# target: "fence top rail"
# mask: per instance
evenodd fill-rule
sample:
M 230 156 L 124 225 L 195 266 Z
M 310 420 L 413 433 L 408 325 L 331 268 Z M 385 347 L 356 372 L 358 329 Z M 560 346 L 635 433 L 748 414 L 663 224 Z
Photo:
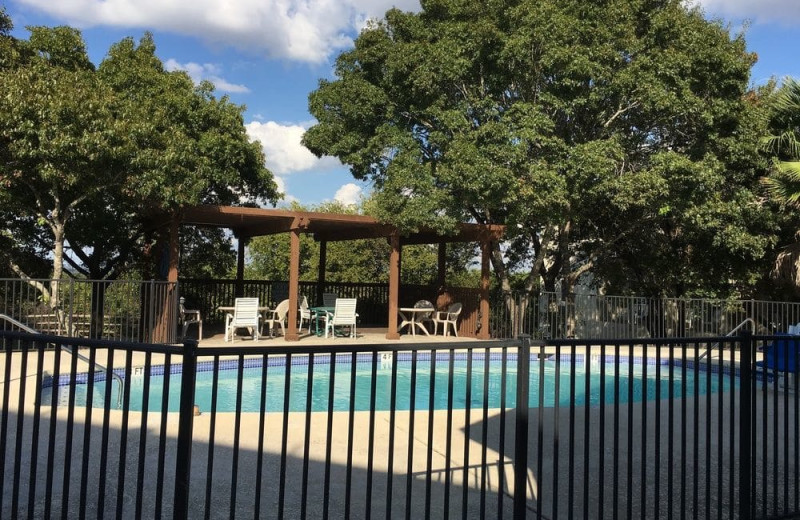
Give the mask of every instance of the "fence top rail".
M 0 338 L 6 338 L 14 340 L 26 341 L 39 344 L 56 344 L 69 347 L 110 348 L 122 350 L 140 351 L 167 354 L 183 354 L 183 347 L 174 345 L 108 340 L 79 338 L 45 334 L 35 334 L 6 330 L 0 330 Z
M 205 357 L 211 356 L 264 355 L 274 354 L 278 355 L 297 354 L 335 354 L 426 351 L 439 351 L 452 350 L 456 351 L 473 350 L 481 350 L 508 347 L 516 348 L 521 345 L 521 340 L 488 340 L 465 343 L 461 342 L 438 342 L 409 344 L 399 343 L 395 344 L 383 343 L 355 345 L 351 344 L 345 345 L 272 346 L 214 347 L 197 347 L 197 355 Z

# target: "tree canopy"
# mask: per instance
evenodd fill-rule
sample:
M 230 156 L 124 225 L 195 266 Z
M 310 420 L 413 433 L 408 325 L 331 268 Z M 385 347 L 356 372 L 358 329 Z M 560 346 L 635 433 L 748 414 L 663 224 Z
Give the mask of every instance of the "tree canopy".
M 774 219 L 759 201 L 758 180 L 766 165 L 756 145 L 767 117 L 756 93 L 748 91 L 749 71 L 756 57 L 746 51 L 744 38 L 677 0 L 493 0 L 478 3 L 455 0 L 426 0 L 417 14 L 391 10 L 359 34 L 354 47 L 337 58 L 334 81 L 322 80 L 309 99 L 309 108 L 318 121 L 305 135 L 304 144 L 316 154 L 334 155 L 350 166 L 353 176 L 375 183 L 378 217 L 410 230 L 433 221 L 445 233 L 460 219 L 508 225 L 509 248 L 495 244 L 491 262 L 506 291 L 511 289 L 511 271 L 524 267 L 528 273 L 521 285 L 530 290 L 541 284 L 552 290 L 560 279 L 566 292 L 585 273 L 592 273 L 595 283 L 620 292 L 682 296 L 698 293 L 724 295 L 749 288 L 763 267 L 759 262 L 774 242 Z
M 153 213 L 201 203 L 236 204 L 274 203 L 278 198 L 277 189 L 259 144 L 247 138 L 242 115 L 244 108 L 231 103 L 227 97 L 216 98 L 210 82 L 195 86 L 185 72 L 167 72 L 156 55 L 152 35 L 146 34 L 137 44 L 129 37 L 113 45 L 98 68 L 90 62 L 80 31 L 66 27 L 31 27 L 29 41 L 10 37 L 11 21 L 3 12 L 0 27 L 0 45 L 16 52 L 3 54 L 0 70 L 0 176 L 0 195 L 4 211 L 13 216 L 3 230 L 3 240 L 11 245 L 0 253 L 17 274 L 23 274 L 23 257 L 50 250 L 53 270 L 48 274 L 59 280 L 65 257 L 74 271 L 90 278 L 114 278 L 129 264 L 131 251 L 145 247 L 144 224 Z

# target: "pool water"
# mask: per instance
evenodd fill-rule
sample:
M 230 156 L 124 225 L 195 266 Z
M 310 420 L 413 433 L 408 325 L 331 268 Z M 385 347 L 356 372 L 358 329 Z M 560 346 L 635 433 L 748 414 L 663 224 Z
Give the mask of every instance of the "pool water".
M 574 376 L 569 358 L 539 360 L 532 358 L 530 366 L 530 407 L 569 406 L 572 401 L 577 406 L 598 406 L 602 399 L 608 404 L 647 400 L 687 397 L 728 390 L 732 384 L 730 374 L 723 377 L 700 370 L 696 379 L 693 368 L 686 369 L 685 378 L 681 366 L 673 366 L 671 385 L 669 365 L 663 363 L 659 368 L 661 379 L 656 383 L 657 365 L 626 359 L 617 364 L 608 356 L 601 365 L 599 356 L 591 356 L 588 367 L 580 354 L 576 359 Z M 487 393 L 484 397 L 484 355 L 475 354 L 472 363 L 470 397 L 470 408 L 482 408 L 486 398 L 489 408 L 499 408 L 505 383 L 505 407 L 516 407 L 516 359 L 509 355 L 504 380 L 501 356 L 490 355 Z M 437 355 L 433 379 L 430 356 L 420 356 L 417 363 L 414 403 L 415 410 L 428 410 L 433 386 L 433 409 L 448 409 L 449 358 Z M 248 359 L 243 370 L 241 408 L 243 412 L 260 412 L 262 404 L 262 368 L 260 359 Z M 311 411 L 327 411 L 331 379 L 329 356 L 318 356 L 312 366 Z M 333 411 L 346 411 L 350 409 L 352 361 L 350 357 L 338 356 L 335 362 Z M 265 411 L 283 412 L 287 371 L 281 356 L 281 364 L 267 367 Z M 355 368 L 355 387 L 354 410 L 359 411 L 370 410 L 372 373 L 371 357 L 359 356 Z M 222 364 L 218 373 L 217 412 L 236 411 L 238 368 L 226 368 Z M 291 366 L 289 381 L 289 411 L 302 411 L 306 409 L 309 369 L 307 362 Z M 396 410 L 410 410 L 412 367 L 410 357 L 405 355 L 397 361 Z M 465 409 L 468 374 L 466 355 L 453 359 L 452 400 L 454 409 Z M 375 374 L 375 410 L 390 410 L 392 364 L 379 362 Z M 213 374 L 211 362 L 198 365 L 195 403 L 204 411 L 210 411 L 212 403 Z M 144 393 L 144 375 L 138 373 L 131 378 L 129 410 L 142 411 Z M 161 409 L 165 377 L 151 374 L 149 385 L 149 410 L 156 411 Z M 169 411 L 178 411 L 181 380 L 181 373 L 171 373 L 169 380 Z M 106 382 L 100 380 L 94 384 L 93 406 L 102 407 Z M 87 384 L 77 384 L 75 404 L 86 405 Z M 59 403 L 68 403 L 69 386 L 64 385 L 59 388 Z M 117 382 L 112 382 L 112 407 L 116 408 Z M 43 402 L 49 401 L 51 392 L 44 391 Z M 544 394 L 539 393 L 541 376 L 544 384 Z

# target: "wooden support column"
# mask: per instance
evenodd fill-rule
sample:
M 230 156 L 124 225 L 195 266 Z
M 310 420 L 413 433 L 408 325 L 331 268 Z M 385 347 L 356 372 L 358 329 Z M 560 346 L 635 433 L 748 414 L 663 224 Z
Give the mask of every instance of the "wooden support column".
M 446 280 L 446 243 L 441 241 L 438 245 L 438 252 L 437 275 L 437 289 L 445 288 Z
M 389 262 L 389 279 L 388 310 L 389 314 L 388 319 L 388 330 L 386 336 L 387 339 L 394 340 L 401 338 L 398 332 L 398 308 L 400 277 L 400 239 L 399 235 L 395 230 L 390 237 L 391 250 Z
M 318 280 L 316 299 L 316 305 L 321 306 L 323 302 L 323 298 L 322 297 L 324 289 L 326 270 L 327 242 L 326 240 L 320 241 L 319 250 Z
M 290 261 L 289 284 L 289 307 L 287 319 L 288 323 L 285 339 L 287 341 L 298 341 L 299 337 L 297 323 L 298 316 L 299 288 L 300 242 L 299 236 L 300 232 L 299 227 L 293 225 L 290 234 Z
M 170 220 L 168 235 L 168 257 L 167 284 L 166 290 L 162 293 L 163 299 L 159 308 L 155 309 L 156 315 L 155 329 L 152 334 L 152 341 L 159 343 L 175 343 L 177 331 L 178 293 L 177 289 L 180 245 L 179 238 L 180 219 L 178 214 L 173 214 Z
M 170 222 L 169 237 L 169 268 L 167 280 L 174 283 L 178 282 L 179 250 L 180 245 L 179 240 L 179 231 L 180 223 L 178 214 L 173 214 Z
M 489 328 L 489 269 L 491 244 L 488 239 L 484 239 L 481 243 L 481 266 L 480 305 L 480 322 L 481 326 L 477 338 L 486 340 L 490 339 Z
M 247 243 L 247 239 L 237 234 L 237 269 L 236 274 L 235 297 L 244 297 L 244 286 L 243 281 L 244 277 L 245 255 L 245 248 Z

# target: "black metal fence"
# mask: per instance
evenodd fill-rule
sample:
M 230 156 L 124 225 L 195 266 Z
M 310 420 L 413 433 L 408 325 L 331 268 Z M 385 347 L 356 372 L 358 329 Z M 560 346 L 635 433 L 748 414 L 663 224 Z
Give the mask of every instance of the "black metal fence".
M 495 290 L 490 297 L 490 336 L 495 339 L 515 338 L 526 333 L 537 339 L 600 338 L 607 339 L 724 336 L 744 325 L 760 335 L 787 331 L 789 326 L 800 322 L 800 303 L 747 300 L 652 298 L 590 294 L 572 294 L 565 298 L 556 293 L 507 294 Z M 221 328 L 225 314 L 218 307 L 232 305 L 237 293 L 237 280 L 182 280 L 177 284 L 149 281 L 43 280 L 0 279 L 0 312 L 38 331 L 62 335 L 131 341 L 177 342 L 179 295 L 186 298 L 188 308 L 199 310 L 208 329 Z M 320 292 L 333 292 L 343 297 L 358 298 L 359 320 L 365 325 L 385 327 L 388 323 L 388 285 L 380 283 L 332 283 L 300 282 L 300 293 L 314 305 Z M 286 281 L 245 280 L 239 288 L 241 294 L 256 297 L 265 305 L 273 306 L 289 295 Z M 480 292 L 474 289 L 448 288 L 448 294 L 465 305 L 458 324 L 464 333 L 474 334 L 479 322 L 477 310 Z M 436 300 L 441 291 L 435 287 L 404 285 L 401 289 L 400 306 L 410 306 L 419 299 Z M 36 286 L 47 289 L 51 299 L 47 300 Z M 58 295 L 57 306 L 52 299 L 54 294 Z M 0 328 L 9 328 L 1 320 Z
M 653 298 L 633 296 L 615 296 L 590 293 L 574 294 L 564 297 L 557 293 L 544 292 L 533 294 L 512 293 L 506 297 L 499 293 L 494 294 L 491 301 L 491 337 L 515 337 L 520 334 L 529 334 L 536 338 L 603 338 L 607 339 L 724 336 L 744 326 L 759 334 L 772 334 L 787 331 L 789 326 L 800 323 L 800 303 L 759 300 L 732 300 L 697 298 Z
M 0 425 L 0 507 L 1 517 L 348 518 L 772 518 L 800 513 L 800 433 L 796 371 L 798 338 L 786 336 L 636 341 L 477 342 L 418 344 L 198 348 L 192 340 L 181 347 L 88 340 L 0 332 L 3 350 Z M 83 349 L 88 364 L 52 345 Z M 124 383 L 106 376 L 113 370 Z

